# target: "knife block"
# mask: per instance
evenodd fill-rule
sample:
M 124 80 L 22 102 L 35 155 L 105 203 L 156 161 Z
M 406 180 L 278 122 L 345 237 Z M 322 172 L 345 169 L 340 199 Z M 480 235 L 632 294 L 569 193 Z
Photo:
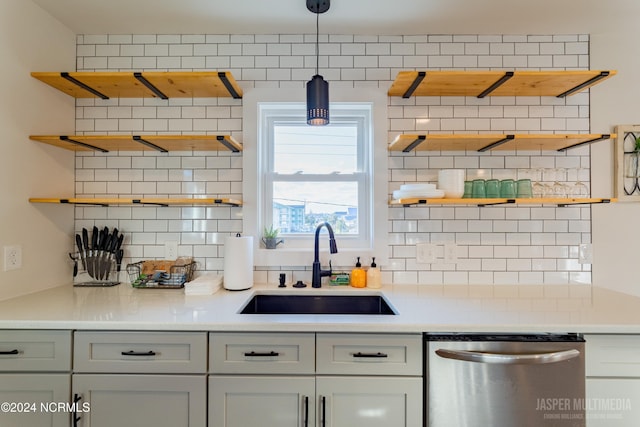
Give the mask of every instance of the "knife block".
M 82 259 L 78 252 L 69 254 L 75 265 L 74 268 L 73 285 L 76 287 L 105 287 L 114 286 L 120 284 L 119 277 L 119 269 L 115 259 L 110 259 L 105 256 L 89 256 Z

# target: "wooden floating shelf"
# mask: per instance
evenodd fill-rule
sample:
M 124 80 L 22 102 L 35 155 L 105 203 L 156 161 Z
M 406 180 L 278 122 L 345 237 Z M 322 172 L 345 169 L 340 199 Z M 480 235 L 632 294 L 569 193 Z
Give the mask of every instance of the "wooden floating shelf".
M 83 205 L 101 206 L 105 207 L 113 205 L 140 205 L 173 206 L 182 205 L 191 206 L 218 206 L 222 205 L 235 206 L 243 206 L 240 200 L 228 198 L 142 198 L 138 199 L 132 198 L 30 198 L 28 202 L 33 203 L 64 204 Z
M 579 71 L 403 71 L 399 72 L 388 93 L 389 96 L 399 96 L 405 98 L 413 96 L 471 96 L 481 98 L 488 96 L 544 96 L 565 97 L 586 89 L 616 74 L 616 71 L 577 70 Z
M 389 151 L 396 151 L 409 152 L 413 150 L 422 151 L 474 151 L 481 152 L 493 150 L 508 150 L 521 151 L 528 150 L 563 151 L 580 146 L 608 139 L 616 138 L 617 134 L 431 134 L 425 135 L 403 134 L 396 137 L 389 146 Z
M 162 152 L 177 151 L 208 151 L 229 150 L 233 152 L 242 152 L 242 146 L 229 135 L 73 135 L 69 136 L 59 135 L 31 135 L 30 139 L 74 151 L 101 151 L 99 152 L 154 150 Z
M 225 97 L 242 98 L 242 91 L 231 74 L 223 71 L 212 71 L 210 72 L 31 72 L 33 77 L 75 98 L 147 98 L 154 97 L 163 99 L 174 98 Z
M 397 199 L 389 201 L 390 206 L 436 205 L 471 205 L 484 206 L 508 204 L 526 205 L 541 204 L 551 204 L 563 207 L 564 206 L 588 204 L 598 204 L 616 202 L 618 199 L 610 198 L 439 198 L 435 199 L 407 198 L 402 199 Z

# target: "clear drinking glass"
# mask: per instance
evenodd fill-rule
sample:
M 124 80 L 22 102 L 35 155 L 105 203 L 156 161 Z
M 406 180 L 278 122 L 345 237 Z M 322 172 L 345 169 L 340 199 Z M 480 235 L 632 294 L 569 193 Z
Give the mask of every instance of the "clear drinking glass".
M 562 168 L 554 168 L 554 182 L 552 186 L 552 191 L 553 197 L 562 198 L 567 197 L 567 187 L 564 183 L 566 174 L 566 169 Z
M 533 180 L 532 187 L 532 193 L 533 197 L 538 198 L 542 198 L 545 194 L 545 188 L 541 181 L 543 177 L 543 168 L 537 168 L 533 170 L 535 175 Z
M 589 197 L 589 190 L 588 186 L 581 181 L 582 177 L 586 170 L 585 168 L 576 168 L 576 181 L 571 190 L 571 194 L 573 197 L 580 198 Z

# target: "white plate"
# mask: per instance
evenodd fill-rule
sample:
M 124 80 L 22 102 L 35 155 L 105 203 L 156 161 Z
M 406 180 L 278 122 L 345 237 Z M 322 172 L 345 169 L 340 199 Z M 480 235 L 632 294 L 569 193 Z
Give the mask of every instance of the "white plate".
M 443 198 L 445 193 L 443 190 L 439 190 L 435 189 L 437 190 L 418 192 L 413 192 L 415 191 L 410 192 L 399 190 L 393 191 L 393 199 L 416 198 L 422 199 L 437 198 Z
M 401 185 L 400 190 L 405 191 L 412 191 L 429 192 L 435 190 L 436 190 L 436 185 L 427 183 L 426 184 L 422 183 L 418 184 L 418 183 L 414 184 L 405 184 Z

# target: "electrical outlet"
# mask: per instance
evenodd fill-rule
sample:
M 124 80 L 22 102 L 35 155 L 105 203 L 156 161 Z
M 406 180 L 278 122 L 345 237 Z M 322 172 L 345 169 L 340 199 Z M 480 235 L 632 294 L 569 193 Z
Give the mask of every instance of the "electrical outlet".
M 4 271 L 8 271 L 22 268 L 22 250 L 21 246 L 17 245 L 18 246 L 4 246 Z
M 436 245 L 427 243 L 420 243 L 416 245 L 416 262 L 420 264 L 434 263 L 436 260 Z
M 454 243 L 448 243 L 444 245 L 444 262 L 447 263 L 457 263 L 458 256 L 457 251 L 457 245 Z
M 590 244 L 580 244 L 579 247 L 578 260 L 579 264 L 592 264 L 593 262 L 593 256 L 592 245 Z
M 165 242 L 165 259 L 168 260 L 176 260 L 178 256 L 178 242 L 176 241 L 169 241 Z

